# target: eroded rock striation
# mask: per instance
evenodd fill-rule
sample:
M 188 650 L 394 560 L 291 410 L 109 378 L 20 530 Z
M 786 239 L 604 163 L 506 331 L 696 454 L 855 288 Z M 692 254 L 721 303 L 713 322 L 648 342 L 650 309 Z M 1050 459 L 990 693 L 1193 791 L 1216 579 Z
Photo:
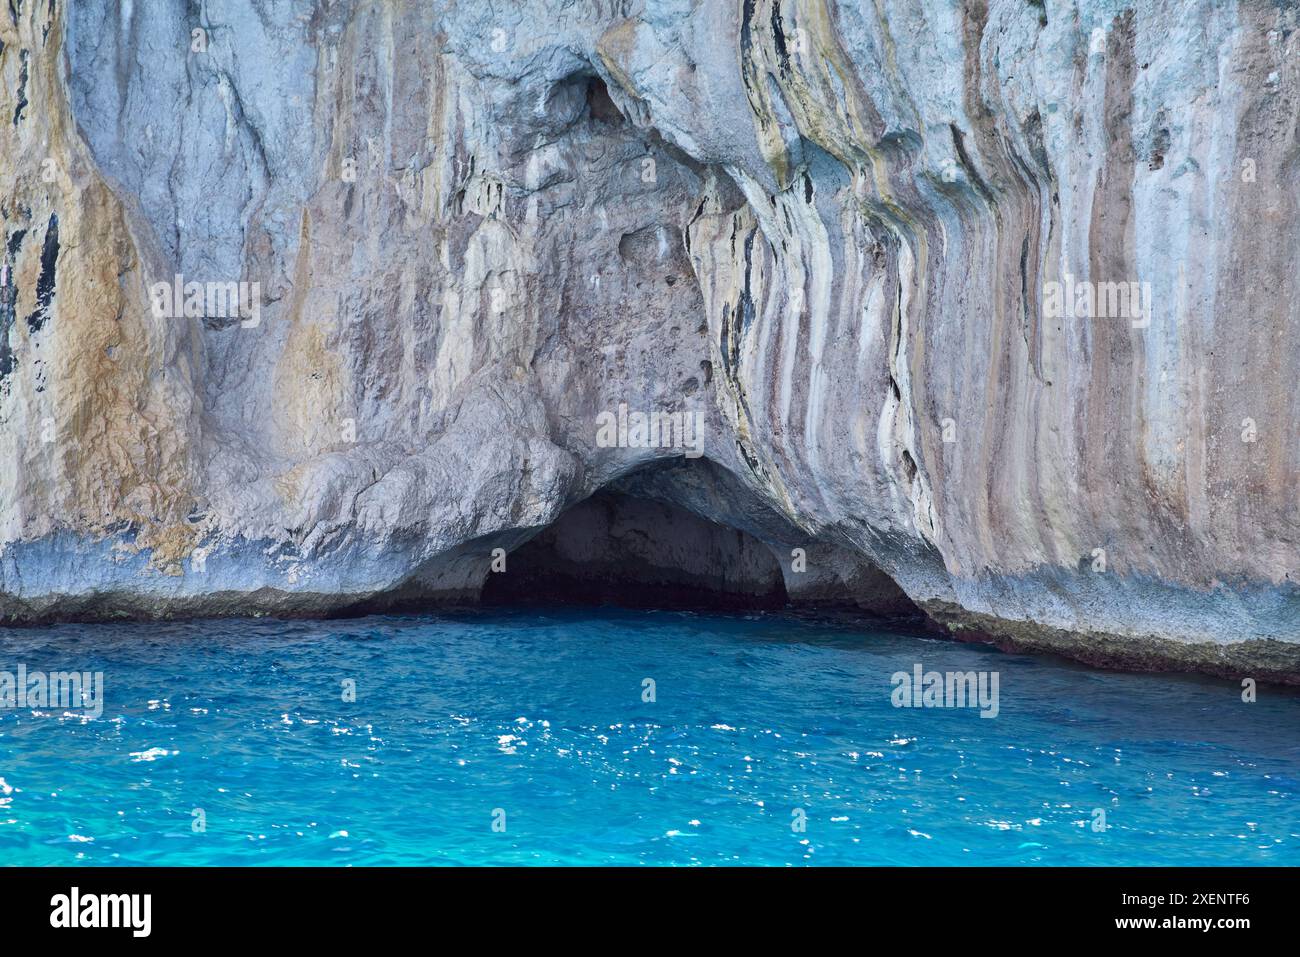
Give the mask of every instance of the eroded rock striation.
M 1300 40 L 1293 6 L 1216 0 L 557 0 L 510 3 L 397 0 L 13 0 L 0 13 L 0 616 L 9 621 L 182 614 L 324 614 L 404 599 L 475 600 L 501 551 L 508 556 L 593 495 L 642 498 L 628 516 L 680 509 L 770 548 L 772 562 L 739 545 L 736 588 L 769 595 L 774 564 L 791 600 L 846 598 L 870 609 L 906 597 L 956 632 L 1124 667 L 1186 669 L 1300 682 L 1298 327 Z

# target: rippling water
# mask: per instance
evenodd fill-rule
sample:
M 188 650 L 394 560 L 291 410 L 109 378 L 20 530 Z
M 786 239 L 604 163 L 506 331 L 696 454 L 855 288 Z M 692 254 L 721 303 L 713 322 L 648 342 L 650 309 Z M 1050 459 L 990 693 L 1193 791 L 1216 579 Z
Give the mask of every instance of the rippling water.
M 1300 864 L 1300 696 L 1266 687 L 1247 705 L 1234 682 L 1112 674 L 977 647 L 783 617 L 583 610 L 376 618 L 336 622 L 235 621 L 66 627 L 0 633 L 0 670 L 98 670 L 105 675 L 105 709 L 98 720 L 60 711 L 0 710 L 0 862 L 8 864 Z M 1000 713 L 988 720 L 972 709 L 894 709 L 889 675 L 920 662 L 926 669 L 999 672 Z M 656 701 L 643 702 L 643 679 L 654 679 Z M 356 681 L 356 702 L 343 701 L 346 679 Z M 1097 807 L 1106 811 L 1106 830 L 1092 829 Z M 793 829 L 796 808 L 806 814 L 806 831 Z M 194 832 L 199 807 L 207 830 Z

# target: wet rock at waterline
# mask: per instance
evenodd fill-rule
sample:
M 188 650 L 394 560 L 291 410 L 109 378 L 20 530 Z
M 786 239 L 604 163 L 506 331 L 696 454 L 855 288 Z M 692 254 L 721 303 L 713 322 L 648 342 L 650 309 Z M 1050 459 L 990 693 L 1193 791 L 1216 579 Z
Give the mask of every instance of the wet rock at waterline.
M 912 603 L 960 633 L 1108 664 L 1300 680 L 1297 463 L 1296 130 L 1300 53 L 1294 10 L 1267 4 L 1166 4 L 649 0 L 572 3 L 269 2 L 187 4 L 52 0 L 0 11 L 0 613 L 7 621 L 185 614 L 327 614 L 396 601 L 474 600 L 515 552 L 595 493 L 638 496 L 729 531 L 754 563 L 727 579 L 761 592 L 775 562 L 787 597 L 886 609 Z

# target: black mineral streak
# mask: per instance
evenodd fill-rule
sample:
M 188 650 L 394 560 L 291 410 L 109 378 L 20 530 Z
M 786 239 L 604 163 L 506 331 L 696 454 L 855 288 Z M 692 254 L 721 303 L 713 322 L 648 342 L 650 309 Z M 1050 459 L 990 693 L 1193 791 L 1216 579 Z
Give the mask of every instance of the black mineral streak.
M 19 85 L 17 95 L 17 100 L 13 120 L 14 127 L 18 125 L 22 113 L 28 104 L 28 100 L 26 96 L 26 87 L 29 77 L 29 52 L 25 49 L 20 51 L 20 64 Z
M 36 307 L 26 320 L 29 331 L 34 333 L 40 330 L 46 321 L 48 307 L 55 293 L 57 256 L 59 252 L 58 223 L 57 214 L 52 214 L 46 231 L 41 258 L 41 266 L 36 289 Z

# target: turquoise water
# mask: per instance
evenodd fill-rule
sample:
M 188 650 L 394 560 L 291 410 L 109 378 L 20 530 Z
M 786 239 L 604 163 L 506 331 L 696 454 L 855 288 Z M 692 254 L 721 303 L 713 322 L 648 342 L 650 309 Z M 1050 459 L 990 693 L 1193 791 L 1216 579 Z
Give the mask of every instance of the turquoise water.
M 585 609 L 301 622 L 258 620 L 50 628 L 0 632 L 0 669 L 103 671 L 105 706 L 97 720 L 73 712 L 0 709 L 0 862 L 7 864 L 1209 864 L 1300 864 L 1300 696 L 1266 686 L 1246 705 L 1235 682 L 1108 673 L 984 648 L 780 616 L 706 615 Z M 998 672 L 999 714 L 983 719 L 976 709 L 901 709 L 891 705 L 892 673 L 927 669 Z M 347 679 L 356 681 L 356 702 L 342 701 Z M 655 701 L 642 701 L 645 678 L 654 679 Z M 1092 829 L 1097 807 L 1106 810 L 1106 830 Z

